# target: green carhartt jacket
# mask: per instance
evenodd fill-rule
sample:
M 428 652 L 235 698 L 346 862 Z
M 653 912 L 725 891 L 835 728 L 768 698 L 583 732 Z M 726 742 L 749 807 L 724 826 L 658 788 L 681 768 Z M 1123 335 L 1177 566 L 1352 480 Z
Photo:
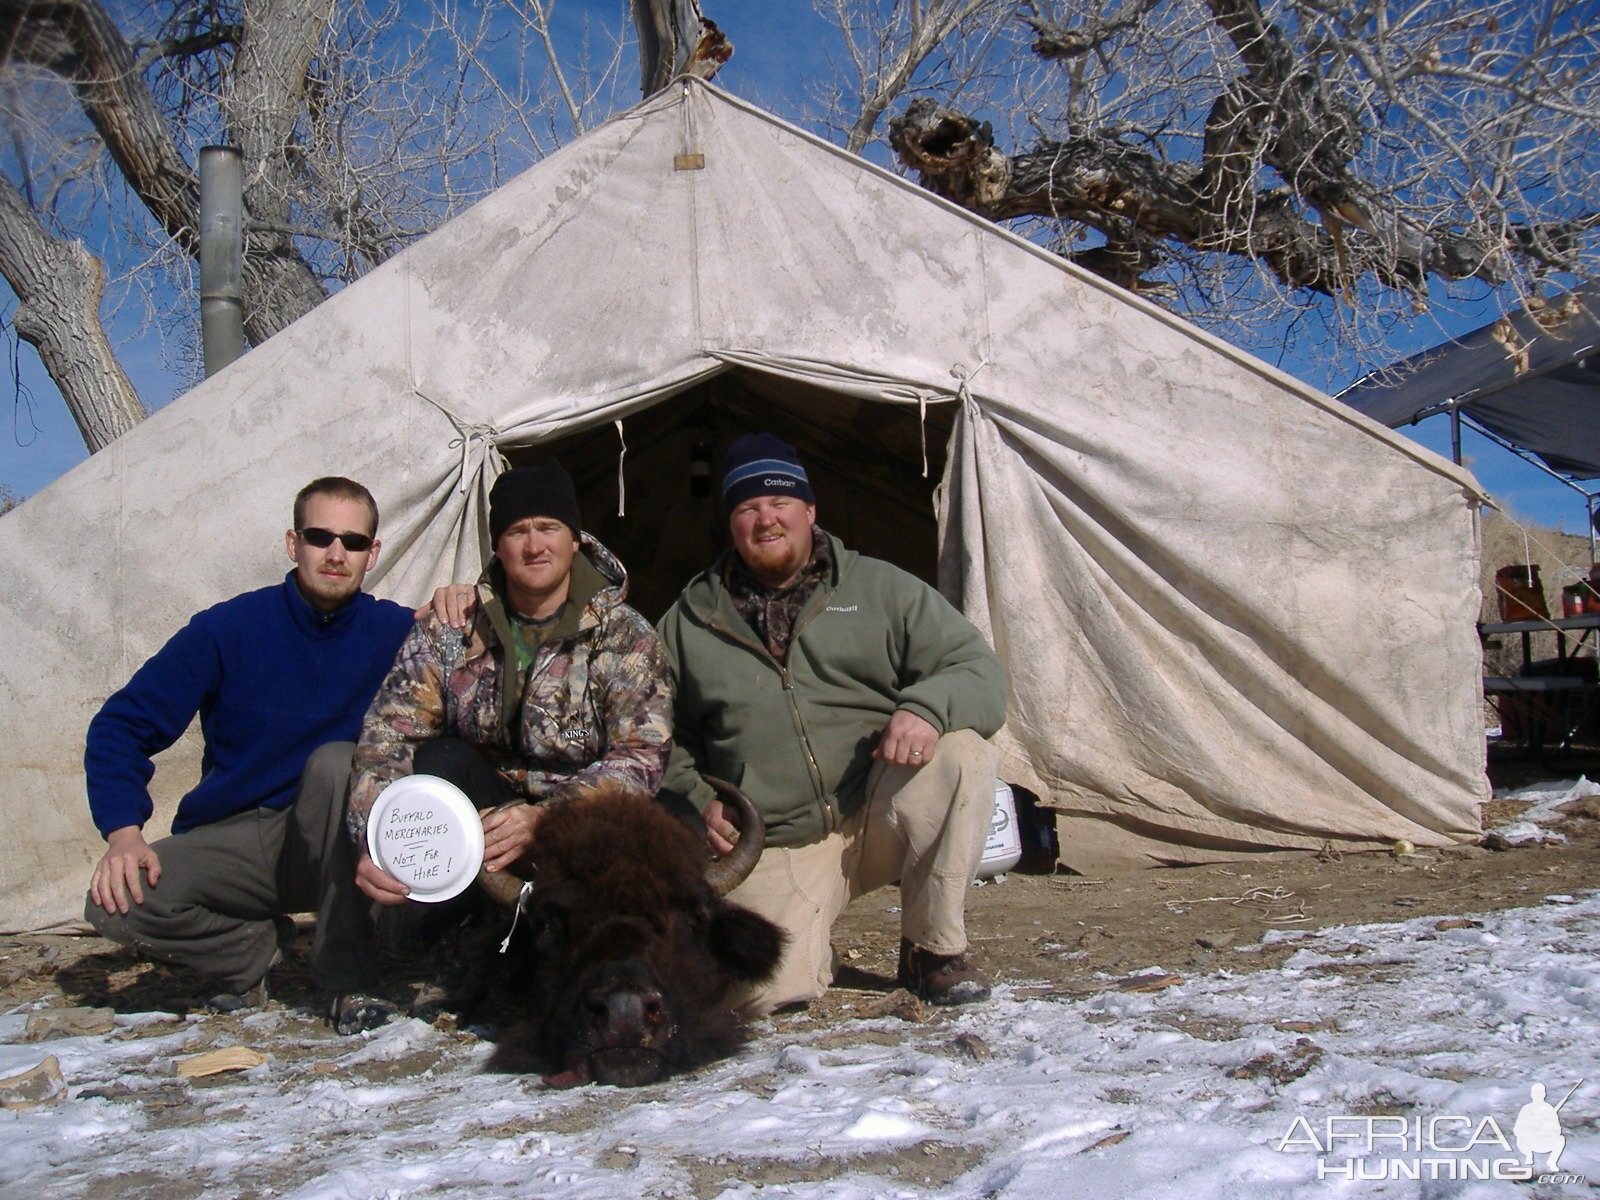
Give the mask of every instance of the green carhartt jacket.
M 874 749 L 891 713 L 903 708 L 929 721 L 941 734 L 963 728 L 991 737 L 1005 720 L 1006 684 L 1001 666 L 979 632 L 931 587 L 891 564 L 848 551 L 832 536 L 834 572 L 818 586 L 797 620 L 785 664 L 775 660 L 734 607 L 724 583 L 725 557 L 692 580 L 659 624 L 674 680 L 674 746 L 663 786 L 684 792 L 701 807 L 714 796 L 697 770 L 742 787 L 765 818 L 769 845 L 806 845 L 839 827 L 863 802 Z

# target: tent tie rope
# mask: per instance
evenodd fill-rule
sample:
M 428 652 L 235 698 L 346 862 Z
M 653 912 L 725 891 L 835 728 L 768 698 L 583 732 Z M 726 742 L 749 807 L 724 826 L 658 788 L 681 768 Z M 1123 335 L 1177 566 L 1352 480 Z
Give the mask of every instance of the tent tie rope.
M 921 450 L 922 468 L 921 474 L 925 480 L 929 476 L 926 426 L 927 412 L 927 396 L 919 391 L 918 396 L 919 420 L 919 434 Z
M 625 516 L 625 487 L 624 466 L 627 449 L 622 418 L 618 418 L 614 422 L 620 445 L 618 459 L 617 485 L 618 489 L 618 502 L 616 516 L 620 518 Z
M 494 425 L 468 422 L 413 384 L 412 392 L 440 411 L 453 424 L 458 436 L 447 442 L 447 448 L 453 450 L 460 449 L 460 465 L 458 479 L 458 492 L 465 494 L 468 482 L 472 443 L 481 439 L 493 451 L 501 432 Z
M 972 403 L 971 380 L 991 363 L 988 359 L 980 355 L 977 366 L 969 370 L 964 363 L 955 363 L 949 373 L 957 382 L 956 398 L 965 410 Z M 923 449 L 923 478 L 928 476 L 925 422 L 922 427 Z
M 957 380 L 957 397 L 964 405 L 972 400 L 971 387 L 971 381 L 991 363 L 988 359 L 980 356 L 977 366 L 970 369 L 963 363 L 955 363 L 950 370 L 950 375 Z
M 467 491 L 472 444 L 474 440 L 480 440 L 493 447 L 499 432 L 494 426 L 483 424 L 466 424 L 456 423 L 459 436 L 446 443 L 449 449 L 460 449 L 460 466 L 458 482 L 458 491 L 463 494 Z

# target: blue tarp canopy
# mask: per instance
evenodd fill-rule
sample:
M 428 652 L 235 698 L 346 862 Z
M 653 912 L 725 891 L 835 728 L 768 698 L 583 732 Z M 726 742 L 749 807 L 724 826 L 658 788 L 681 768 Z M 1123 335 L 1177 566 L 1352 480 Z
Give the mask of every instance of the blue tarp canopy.
M 1600 283 L 1589 283 L 1546 303 L 1540 319 L 1523 310 L 1362 378 L 1338 395 L 1339 399 L 1392 429 L 1457 407 L 1461 415 L 1495 436 L 1538 457 L 1553 471 L 1577 480 L 1600 478 Z

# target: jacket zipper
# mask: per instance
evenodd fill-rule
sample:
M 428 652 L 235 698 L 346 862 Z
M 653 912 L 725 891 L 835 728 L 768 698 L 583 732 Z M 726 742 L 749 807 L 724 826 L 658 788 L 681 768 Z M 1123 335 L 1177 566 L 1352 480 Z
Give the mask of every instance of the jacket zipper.
M 838 814 L 829 799 L 804 723 L 787 666 L 777 660 L 763 644 L 743 637 L 733 630 L 720 624 L 712 617 L 709 623 L 711 628 L 726 635 L 732 640 L 754 650 L 769 661 L 778 671 L 781 683 L 791 709 L 791 713 L 810 772 L 816 799 L 822 812 L 825 832 L 835 832 L 839 826 Z M 814 608 L 792 629 L 788 645 L 792 648 L 805 624 L 824 606 L 833 593 L 831 588 L 820 605 Z
M 801 738 L 823 811 L 825 830 L 830 833 L 836 831 L 840 824 L 837 812 L 828 798 L 801 715 L 793 687 L 790 683 L 786 665 L 780 665 L 784 686 L 789 695 L 791 706 L 797 726 L 801 731 Z M 797 641 L 803 628 L 817 612 L 822 611 L 833 594 L 831 587 L 812 608 L 791 630 L 789 645 L 791 650 Z
M 520 677 L 520 690 L 508 724 L 502 728 L 501 732 L 513 754 L 521 755 L 521 733 L 525 708 L 535 679 L 545 673 L 553 662 L 557 652 L 552 647 L 570 641 L 577 642 L 586 631 L 580 620 L 580 626 L 575 633 L 556 642 L 548 641 L 542 642 L 530 661 L 528 668 Z M 505 683 L 509 683 L 510 672 L 504 672 L 504 660 L 502 660 L 502 672 L 508 676 Z M 507 657 L 512 657 L 509 646 L 505 646 Z

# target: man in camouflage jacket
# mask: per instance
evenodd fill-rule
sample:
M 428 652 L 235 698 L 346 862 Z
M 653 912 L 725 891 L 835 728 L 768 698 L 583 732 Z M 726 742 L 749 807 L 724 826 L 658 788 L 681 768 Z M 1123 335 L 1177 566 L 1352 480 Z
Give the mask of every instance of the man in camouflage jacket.
M 650 624 L 624 602 L 627 576 L 618 560 L 591 536 L 581 534 L 572 480 L 557 463 L 508 471 L 496 481 L 490 497 L 493 558 L 476 588 L 476 606 L 464 631 L 431 616 L 412 630 L 369 710 L 356 748 L 346 822 L 358 848 L 365 848 L 367 816 L 383 787 L 412 771 L 450 778 L 471 797 L 485 824 L 485 868 L 501 871 L 524 855 L 546 807 L 603 778 L 622 780 L 649 795 L 658 788 L 671 745 L 672 693 L 664 649 Z M 369 897 L 387 906 L 404 903 L 407 889 L 362 851 L 356 882 Z

